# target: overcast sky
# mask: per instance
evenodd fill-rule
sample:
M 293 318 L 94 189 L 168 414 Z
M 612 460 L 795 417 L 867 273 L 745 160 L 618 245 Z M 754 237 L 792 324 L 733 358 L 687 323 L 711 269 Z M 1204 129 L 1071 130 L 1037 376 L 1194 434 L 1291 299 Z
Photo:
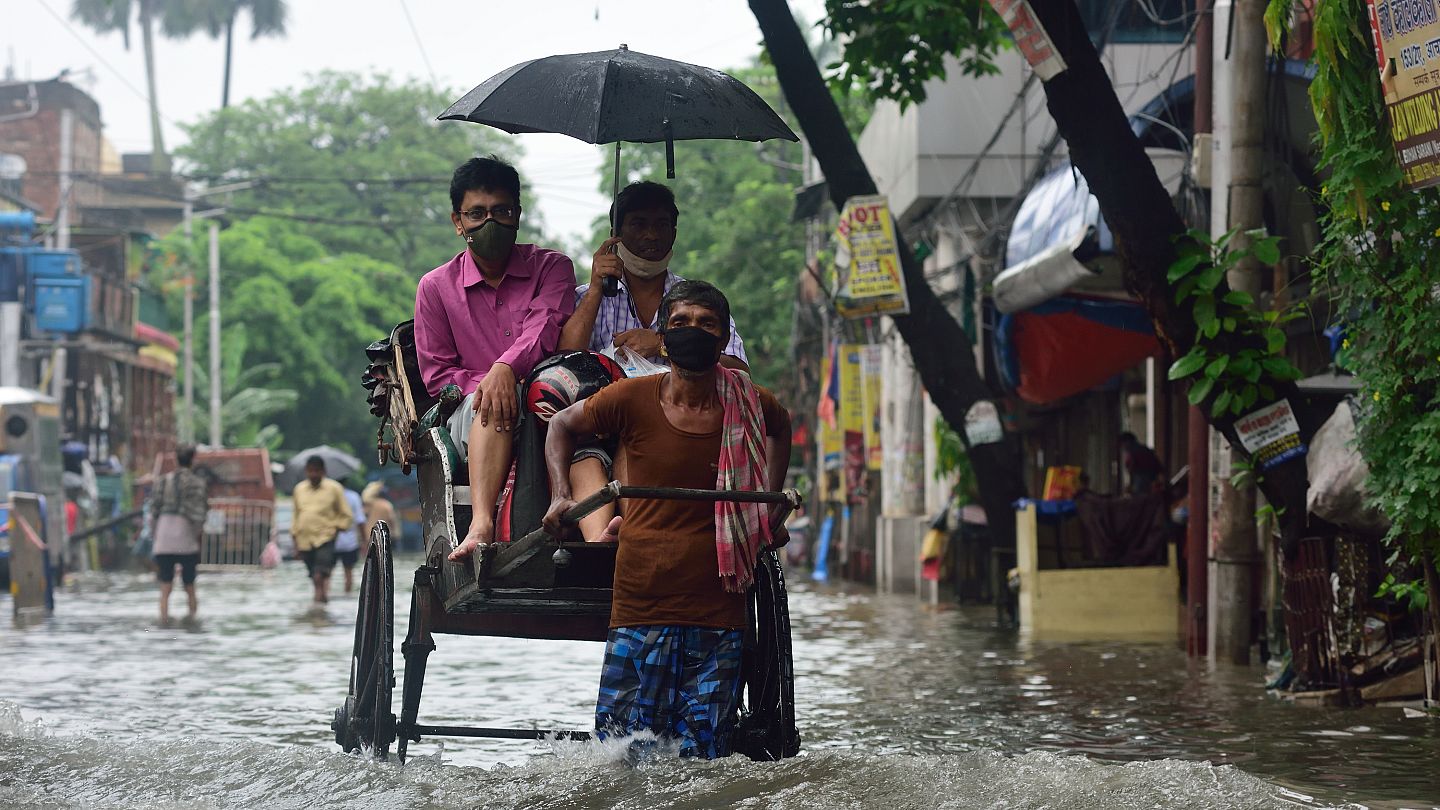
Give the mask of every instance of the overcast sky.
M 248 40 L 248 17 L 238 24 L 231 90 L 232 104 L 303 83 L 305 75 L 324 69 L 378 71 L 435 82 L 439 87 L 461 93 L 514 63 L 551 54 L 606 50 L 625 42 L 634 50 L 723 69 L 743 65 L 758 52 L 760 34 L 745 0 L 525 0 L 493 3 L 446 0 L 289 0 L 288 35 L 282 39 Z M 49 79 L 64 69 L 90 72 L 74 81 L 100 101 L 106 136 L 120 153 L 150 150 L 143 58 L 137 31 L 132 30 L 132 49 L 125 50 L 120 34 L 97 35 L 69 18 L 71 0 L 0 0 L 0 64 L 20 79 Z M 552 234 L 589 234 L 590 220 L 609 203 L 596 189 L 602 157 L 597 147 L 562 136 L 533 134 L 518 137 L 526 153 L 521 166 L 537 192 L 539 207 Z M 219 106 L 223 56 L 223 44 L 201 36 L 184 42 L 157 37 L 157 67 L 161 112 L 166 121 L 166 147 L 171 150 L 182 141 L 178 122 L 190 122 Z M 823 0 L 792 0 L 791 6 L 811 21 L 819 17 Z

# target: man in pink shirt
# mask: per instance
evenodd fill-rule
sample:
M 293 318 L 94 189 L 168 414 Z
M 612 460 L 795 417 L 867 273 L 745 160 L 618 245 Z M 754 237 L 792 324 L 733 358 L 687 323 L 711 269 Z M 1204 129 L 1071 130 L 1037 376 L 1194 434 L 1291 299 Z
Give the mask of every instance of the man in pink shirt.
M 519 179 L 515 168 L 493 157 L 471 159 L 457 169 L 451 182 L 452 224 L 468 248 L 421 279 L 416 293 L 415 334 L 418 357 L 427 390 L 433 395 L 454 382 L 468 396 L 450 421 L 450 431 L 468 457 L 472 518 L 468 533 L 450 557 L 458 561 L 494 540 L 495 504 L 511 463 L 514 427 L 520 414 L 515 383 L 529 374 L 537 362 L 555 351 L 562 325 L 574 309 L 574 271 L 572 261 L 562 253 L 526 244 L 515 244 L 521 212 Z

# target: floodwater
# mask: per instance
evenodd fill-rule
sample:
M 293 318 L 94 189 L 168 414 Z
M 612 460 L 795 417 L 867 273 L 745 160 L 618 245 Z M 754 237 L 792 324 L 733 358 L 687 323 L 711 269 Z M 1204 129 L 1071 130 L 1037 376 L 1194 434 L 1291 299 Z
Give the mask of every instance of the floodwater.
M 323 615 L 311 614 L 302 568 L 289 562 L 276 571 L 200 576 L 202 624 L 189 630 L 156 628 L 154 584 L 140 574 L 88 575 L 59 595 L 54 618 L 26 629 L 0 624 L 0 807 L 289 808 L 885 808 L 1154 808 L 1429 807 L 1440 803 L 1440 719 L 1404 719 L 1399 709 L 1338 710 L 1294 706 L 1265 696 L 1258 669 L 1207 670 L 1168 645 L 1031 643 L 995 626 L 989 609 L 923 609 L 910 597 L 878 596 L 858 587 L 795 585 L 791 598 L 803 756 L 780 763 L 663 761 L 630 768 L 614 744 L 425 739 L 404 766 L 340 754 L 328 728 L 332 710 L 344 699 L 355 598 L 335 597 Z M 431 724 L 582 728 L 589 724 L 602 650 L 599 644 L 437 636 L 420 717 Z M 408 615 L 409 575 L 418 560 L 397 559 L 397 643 Z

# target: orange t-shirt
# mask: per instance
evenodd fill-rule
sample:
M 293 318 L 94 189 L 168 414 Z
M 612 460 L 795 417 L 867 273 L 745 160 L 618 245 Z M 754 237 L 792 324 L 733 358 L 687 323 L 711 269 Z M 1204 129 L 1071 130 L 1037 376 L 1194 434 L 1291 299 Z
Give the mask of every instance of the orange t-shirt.
M 714 502 L 644 499 L 627 499 L 623 505 L 624 522 L 616 561 L 610 626 L 681 625 L 721 628 L 740 628 L 746 621 L 746 595 L 726 592 L 718 575 Z M 627 485 L 715 489 L 721 440 L 720 430 L 702 434 L 679 430 L 667 420 L 660 402 L 661 382 L 667 374 L 618 381 L 586 400 L 585 409 L 601 434 L 618 436 L 627 458 Z M 771 392 L 756 386 L 769 435 L 784 428 L 789 418 Z

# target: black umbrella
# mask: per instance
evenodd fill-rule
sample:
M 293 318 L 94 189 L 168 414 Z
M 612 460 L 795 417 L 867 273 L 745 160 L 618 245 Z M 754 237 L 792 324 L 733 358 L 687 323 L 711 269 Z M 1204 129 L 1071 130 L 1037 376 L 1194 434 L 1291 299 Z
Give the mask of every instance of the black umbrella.
M 615 143 L 614 194 L 618 195 L 620 142 L 666 143 L 667 177 L 674 178 L 674 140 L 725 139 L 760 141 L 776 138 L 798 141 L 798 137 L 756 93 L 737 79 L 717 70 L 631 51 L 623 44 L 618 50 L 546 57 L 517 64 L 481 83 L 439 115 L 440 120 L 463 120 L 492 126 L 514 134 L 543 132 L 564 134 L 592 144 Z

